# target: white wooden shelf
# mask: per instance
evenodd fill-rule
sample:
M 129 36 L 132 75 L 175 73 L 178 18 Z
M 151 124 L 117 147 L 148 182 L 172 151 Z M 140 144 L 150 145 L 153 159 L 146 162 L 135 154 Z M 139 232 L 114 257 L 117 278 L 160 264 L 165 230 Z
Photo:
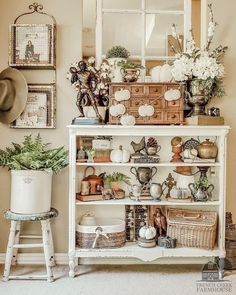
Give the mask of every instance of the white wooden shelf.
M 107 125 L 94 125 L 82 126 L 70 125 L 69 127 L 70 143 L 69 188 L 69 262 L 70 271 L 69 276 L 74 277 L 77 258 L 135 258 L 148 262 L 153 261 L 159 258 L 169 258 L 168 261 L 175 257 L 181 263 L 188 262 L 192 257 L 195 262 L 199 260 L 198 258 L 218 257 L 225 258 L 225 220 L 226 176 L 226 168 L 227 136 L 230 126 L 151 126 L 147 125 L 133 126 Z M 103 208 L 100 206 L 110 206 L 109 210 L 113 210 L 119 214 L 123 214 L 123 209 L 117 206 L 134 205 L 145 205 L 149 206 L 153 205 L 193 209 L 198 210 L 213 210 L 217 212 L 218 216 L 218 225 L 216 241 L 217 247 L 213 250 L 209 250 L 194 248 L 182 248 L 166 249 L 158 247 L 148 249 L 139 247 L 136 243 L 127 243 L 124 247 L 116 249 L 80 249 L 76 247 L 76 218 L 88 209 L 103 214 L 108 208 Z M 81 175 L 79 171 L 88 166 L 103 167 L 102 169 L 110 168 L 115 171 L 120 167 L 129 171 L 129 167 L 166 167 L 174 170 L 177 166 L 181 167 L 190 166 L 194 167 L 203 166 L 216 167 L 217 172 L 214 177 L 217 177 L 214 181 L 215 186 L 214 197 L 212 201 L 204 202 L 169 202 L 165 199 L 159 202 L 150 200 L 140 202 L 131 200 L 127 195 L 126 199 L 83 202 L 75 199 L 76 193 Z M 216 163 L 209 162 L 193 163 L 175 163 L 164 161 L 157 163 L 86 163 L 76 162 L 77 144 L 77 140 L 78 136 L 111 136 L 117 140 L 125 143 L 132 140 L 132 137 L 141 137 L 145 136 L 160 137 L 164 138 L 163 142 L 169 143 L 171 138 L 175 136 L 186 138 L 202 137 L 207 138 L 217 137 L 218 153 L 218 159 Z M 165 143 L 161 153 L 164 159 L 171 159 L 171 153 L 169 148 L 165 154 Z M 165 176 L 166 171 L 159 168 L 160 176 Z M 94 207 L 89 208 L 92 204 Z
M 88 249 L 76 248 L 76 256 L 81 258 L 96 257 L 104 258 L 107 257 L 112 257 L 133 258 L 137 258 L 144 261 L 153 261 L 159 258 L 182 257 L 213 257 L 220 256 L 224 253 L 217 248 L 211 250 L 195 248 L 191 248 L 179 247 L 172 249 L 168 249 L 160 247 L 148 248 L 144 248 L 140 247 L 134 242 L 127 242 L 124 247 L 112 249 Z
M 94 201 L 85 202 L 77 200 L 76 205 L 82 206 L 87 205 L 85 206 L 96 205 L 103 206 L 110 205 L 114 205 L 118 206 L 125 205 L 149 205 L 168 206 L 195 206 L 204 206 L 202 207 L 209 206 L 219 206 L 221 202 L 217 201 L 197 202 L 172 202 L 163 200 L 159 202 L 158 201 L 150 200 L 144 201 L 146 200 L 138 201 L 134 201 L 127 197 L 128 198 L 114 200 Z
M 107 167 L 105 166 L 112 167 L 154 167 L 152 166 L 161 167 L 181 167 L 190 166 L 195 167 L 199 166 L 218 167 L 221 165 L 219 162 L 212 163 L 212 162 L 190 163 L 186 163 L 182 162 L 178 163 L 169 162 L 151 163 L 130 163 L 132 162 L 127 163 L 123 163 L 103 162 L 99 162 L 95 163 L 91 162 L 76 162 L 76 165 L 79 166 L 86 166 Z

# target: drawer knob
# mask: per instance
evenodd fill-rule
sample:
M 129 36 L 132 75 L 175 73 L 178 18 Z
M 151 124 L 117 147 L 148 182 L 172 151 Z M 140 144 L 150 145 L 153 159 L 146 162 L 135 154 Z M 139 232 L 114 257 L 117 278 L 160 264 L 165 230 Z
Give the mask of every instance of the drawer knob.
M 136 100 L 135 105 L 138 106 L 139 104 L 138 100 L 137 102 Z
M 175 119 L 176 117 L 175 113 L 174 115 L 173 113 L 171 116 L 171 119 Z
M 172 105 L 176 105 L 176 102 L 174 101 L 172 101 Z
M 139 88 L 135 88 L 135 92 L 139 92 Z

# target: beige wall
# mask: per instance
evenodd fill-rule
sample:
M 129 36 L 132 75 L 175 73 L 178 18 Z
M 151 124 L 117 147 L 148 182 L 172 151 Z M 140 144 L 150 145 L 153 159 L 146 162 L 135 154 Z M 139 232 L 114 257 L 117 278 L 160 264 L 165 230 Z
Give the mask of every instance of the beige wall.
M 235 31 L 236 23 L 235 13 L 236 5 L 236 1 L 232 0 L 223 1 L 219 0 L 209 1 L 209 3 L 213 3 L 213 8 L 215 19 L 218 24 L 214 42 L 216 46 L 220 44 L 225 45 L 229 47 L 224 59 L 225 71 L 226 69 L 225 85 L 227 96 L 221 99 L 217 98 L 212 101 L 211 104 L 220 107 L 222 115 L 223 115 L 227 124 L 231 126 L 231 129 L 228 140 L 227 171 L 227 209 L 234 213 L 234 220 L 236 223 L 236 180 L 235 182 L 236 174 L 236 131 L 235 133 L 236 125 L 236 102 L 235 98 L 236 90 L 236 85 L 235 81 L 236 73 L 236 55 L 235 57 L 236 47 Z
M 40 0 L 39 3 L 43 4 L 45 10 L 56 18 L 57 22 L 57 120 L 57 128 L 54 130 L 40 130 L 42 137 L 48 142 L 52 142 L 54 146 L 63 145 L 68 146 L 68 132 L 66 126 L 70 123 L 72 118 L 76 115 L 75 98 L 76 95 L 66 77 L 67 70 L 71 62 L 79 60 L 81 56 L 81 39 L 82 17 L 81 19 L 82 4 L 82 0 Z M 53 206 L 59 210 L 60 215 L 53 223 L 53 227 L 55 235 L 55 252 L 67 252 L 68 228 L 68 170 L 64 169 L 59 175 L 54 176 L 53 197 Z M 28 5 L 34 2 L 31 0 L 0 0 L 0 71 L 7 67 L 8 59 L 8 27 L 18 15 L 28 10 Z M 5 251 L 8 232 L 9 227 L 9 223 L 3 219 L 3 213 L 9 206 L 10 174 L 7 170 L 0 168 L 0 253 Z M 39 131 L 29 130 L 14 130 L 0 124 L 0 149 L 8 145 L 13 141 L 17 142 L 22 140 L 23 136 L 30 133 L 36 133 Z M 45 77 L 46 72 L 35 73 L 26 73 L 29 82 L 39 82 L 47 80 Z M 23 22 L 31 21 L 28 18 L 22 18 Z M 50 20 L 41 18 L 42 22 Z M 33 232 L 32 227 L 27 230 Z M 37 19 L 38 24 L 41 19 Z
M 53 142 L 53 145 L 67 145 L 68 137 L 66 126 L 76 114 L 76 109 L 74 103 L 75 95 L 69 83 L 65 78 L 68 67 L 72 61 L 80 59 L 81 47 L 81 0 L 42 0 L 40 1 L 48 12 L 54 15 L 57 20 L 58 26 L 57 55 L 57 60 L 58 64 L 57 69 L 58 76 L 57 87 L 57 130 L 42 130 L 41 134 L 46 141 Z M 220 24 L 217 29 L 217 41 L 230 47 L 225 59 L 225 63 L 227 75 L 225 80 L 227 97 L 220 99 L 215 99 L 212 104 L 221 108 L 222 115 L 225 117 L 226 121 L 232 128 L 229 138 L 227 180 L 227 208 L 233 212 L 236 220 L 235 185 L 236 171 L 235 167 L 236 161 L 236 134 L 234 130 L 236 126 L 235 108 L 236 104 L 235 98 L 236 88 L 234 77 L 236 77 L 236 56 L 235 58 L 236 46 L 235 35 L 236 19 L 234 15 L 236 8 L 236 2 L 233 0 L 227 0 L 227 2 L 220 0 L 213 1 L 215 14 L 218 23 Z M 53 224 L 56 252 L 67 252 L 68 226 L 68 173 L 67 169 L 54 178 L 53 197 L 53 206 L 59 209 L 60 215 Z M 4 69 L 7 65 L 8 55 L 8 25 L 13 22 L 14 18 L 19 14 L 26 10 L 28 5 L 34 1 L 28 0 L 0 0 L 0 70 Z M 3 212 L 9 207 L 10 173 L 5 169 L 0 169 L 0 253 L 5 251 L 7 236 L 9 227 L 9 223 L 3 219 Z M 0 125 L 0 147 L 3 148 L 11 143 L 11 141 L 20 141 L 26 133 L 36 133 L 37 131 L 12 130 L 5 126 Z M 32 227 L 27 230 L 32 231 Z M 44 78 L 42 75 L 39 80 Z

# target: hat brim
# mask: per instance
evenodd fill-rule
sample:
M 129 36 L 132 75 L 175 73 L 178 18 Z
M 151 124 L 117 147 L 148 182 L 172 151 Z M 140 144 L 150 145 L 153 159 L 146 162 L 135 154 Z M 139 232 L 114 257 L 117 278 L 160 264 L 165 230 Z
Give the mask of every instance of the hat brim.
M 24 110 L 26 105 L 28 93 L 28 88 L 27 83 L 24 77 L 21 72 L 16 69 L 9 67 L 8 67 L 0 73 L 0 80 L 9 79 L 12 83 L 15 91 L 14 96 L 14 100 L 13 105 L 9 111 L 5 111 L 5 112 L 0 111 L 0 122 L 7 124 L 11 123 L 17 119 L 21 114 Z

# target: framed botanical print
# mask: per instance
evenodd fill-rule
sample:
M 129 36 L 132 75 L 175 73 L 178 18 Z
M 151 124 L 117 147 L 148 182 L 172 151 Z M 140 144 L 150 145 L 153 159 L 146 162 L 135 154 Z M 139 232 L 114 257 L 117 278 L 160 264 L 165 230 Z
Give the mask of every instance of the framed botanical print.
M 16 68 L 27 68 L 32 69 L 36 68 L 49 69 L 54 69 L 56 64 L 55 63 L 55 34 L 56 26 L 52 24 L 14 24 L 10 26 L 10 44 L 9 61 L 9 65 Z
M 56 116 L 56 109 L 55 88 L 55 84 L 28 84 L 28 97 L 25 109 L 21 115 L 12 123 L 11 128 L 33 128 L 35 129 L 40 128 L 55 128 Z

